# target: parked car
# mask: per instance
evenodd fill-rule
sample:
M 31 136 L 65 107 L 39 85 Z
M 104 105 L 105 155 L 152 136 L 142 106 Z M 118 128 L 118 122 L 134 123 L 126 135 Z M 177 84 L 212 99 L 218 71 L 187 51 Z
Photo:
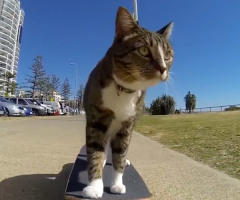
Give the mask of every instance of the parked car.
M 25 107 L 23 108 L 24 112 L 24 115 L 27 116 L 32 116 L 33 114 L 32 109 L 27 107 Z
M 84 110 L 80 110 L 80 113 L 81 115 L 85 115 L 86 114 Z
M 5 108 L 2 106 L 0 106 L 0 116 L 4 116 L 5 114 Z
M 3 106 L 5 110 L 5 114 L 9 116 L 20 116 L 24 114 L 23 108 L 22 107 L 10 102 L 6 99 L 2 97 L 0 97 L 0 106 Z
M 42 103 L 46 105 L 49 105 L 54 109 L 56 116 L 57 114 L 62 115 L 66 115 L 67 113 L 65 109 L 63 107 L 62 103 L 53 101 L 54 102 L 50 101 L 43 101 Z
M 7 99 L 9 100 L 9 101 L 16 104 L 20 105 L 25 108 L 31 108 L 32 110 L 32 114 L 35 115 L 46 115 L 47 113 L 46 109 L 44 107 L 37 105 L 35 105 L 23 98 L 12 97 Z
M 38 105 L 44 107 L 46 110 L 48 115 L 53 115 L 54 114 L 54 110 L 51 105 L 47 105 L 42 103 L 35 99 L 31 98 L 24 98 L 28 101 L 29 101 L 35 105 Z

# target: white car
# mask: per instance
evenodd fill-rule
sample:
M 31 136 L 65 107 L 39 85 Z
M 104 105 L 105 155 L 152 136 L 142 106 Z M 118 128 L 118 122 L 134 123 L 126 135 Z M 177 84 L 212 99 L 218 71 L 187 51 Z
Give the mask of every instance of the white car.
M 51 101 L 43 101 L 42 103 L 46 105 L 50 105 L 53 109 L 59 113 L 59 115 L 66 115 L 67 113 L 65 109 L 63 108 L 62 103 L 54 101 L 53 102 Z

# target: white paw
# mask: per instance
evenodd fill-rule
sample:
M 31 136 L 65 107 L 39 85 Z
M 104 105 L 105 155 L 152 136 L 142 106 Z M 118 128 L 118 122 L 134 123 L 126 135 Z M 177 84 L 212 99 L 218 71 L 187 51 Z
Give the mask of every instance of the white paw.
M 103 167 L 104 167 L 106 163 L 106 159 L 104 159 L 103 163 Z
M 95 198 L 93 199 L 101 198 L 103 194 L 103 184 L 102 179 L 99 178 L 94 180 L 89 183 L 89 186 L 88 186 L 83 189 L 83 196 L 89 198 Z
M 126 159 L 125 162 L 125 166 L 130 166 L 131 165 L 130 160 Z
M 111 186 L 110 191 L 113 193 L 118 194 L 122 194 L 126 193 L 126 189 L 125 185 L 121 184 L 122 185 L 115 185 Z
M 83 196 L 89 198 L 98 199 L 96 198 L 101 198 L 103 194 L 103 188 L 101 189 L 102 188 L 97 188 L 93 186 L 88 186 L 84 188 L 83 191 Z

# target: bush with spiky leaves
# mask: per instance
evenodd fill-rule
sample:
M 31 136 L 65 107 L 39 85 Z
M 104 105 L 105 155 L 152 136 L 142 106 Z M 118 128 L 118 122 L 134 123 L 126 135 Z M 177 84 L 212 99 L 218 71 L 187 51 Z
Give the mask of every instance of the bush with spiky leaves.
M 151 104 L 150 107 L 150 111 L 152 114 L 153 115 L 165 115 L 174 113 L 175 109 L 175 101 L 173 97 L 168 95 L 164 95 L 161 97 L 159 97 L 154 100 Z

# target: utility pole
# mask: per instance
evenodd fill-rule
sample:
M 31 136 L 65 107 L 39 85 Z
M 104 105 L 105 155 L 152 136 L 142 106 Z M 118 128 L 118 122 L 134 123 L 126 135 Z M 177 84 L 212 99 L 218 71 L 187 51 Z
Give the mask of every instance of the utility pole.
M 134 14 L 133 15 L 134 21 L 138 24 L 139 23 L 138 20 L 138 13 L 137 0 L 133 0 Z
M 77 109 L 77 77 L 78 71 L 77 67 L 78 69 L 78 64 L 76 63 L 70 63 L 70 65 L 75 66 L 75 98 L 74 96 L 75 102 L 75 109 Z

